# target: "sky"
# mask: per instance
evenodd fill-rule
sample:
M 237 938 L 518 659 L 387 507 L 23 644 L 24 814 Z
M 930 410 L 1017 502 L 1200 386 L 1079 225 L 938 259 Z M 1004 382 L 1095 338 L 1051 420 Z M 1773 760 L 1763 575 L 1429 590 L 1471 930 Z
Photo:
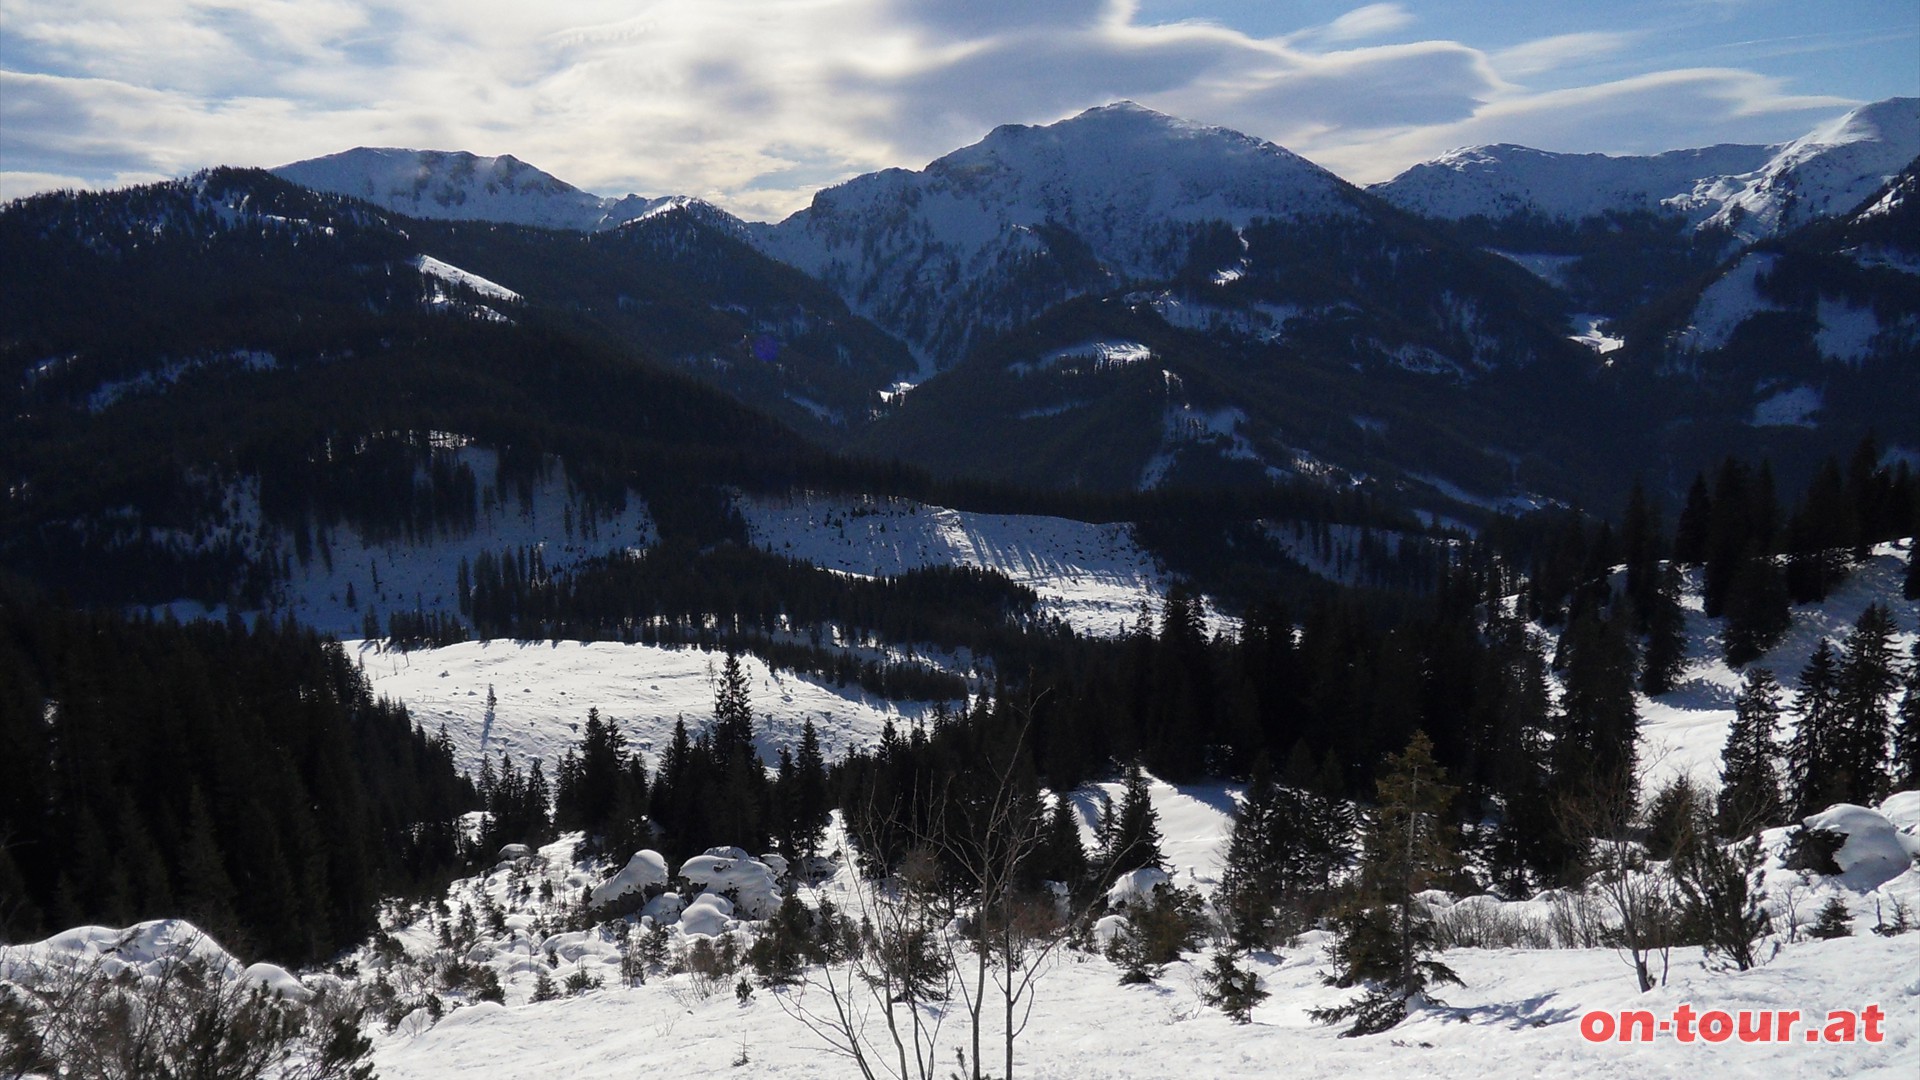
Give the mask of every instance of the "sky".
M 1723 142 L 1782 143 L 1862 102 L 1920 94 L 1920 0 L 1589 0 L 1451 0 L 1369 3 L 1274 0 L 306 0 L 0 0 L 0 196 L 146 182 L 217 164 L 271 166 L 369 144 L 513 155 L 596 194 L 696 194 L 750 219 L 775 220 L 805 205 L 818 188 L 882 167 L 917 167 L 1006 123 L 1047 123 L 1119 99 L 1273 140 L 1363 185 L 1457 146 L 1506 141 L 1557 151 L 1644 153 Z

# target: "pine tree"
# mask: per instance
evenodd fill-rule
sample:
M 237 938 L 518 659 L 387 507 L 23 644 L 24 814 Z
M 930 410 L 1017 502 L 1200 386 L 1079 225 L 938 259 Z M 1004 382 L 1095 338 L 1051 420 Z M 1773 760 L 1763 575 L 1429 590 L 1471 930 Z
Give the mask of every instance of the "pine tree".
M 1642 670 L 1642 689 L 1649 695 L 1663 694 L 1675 688 L 1685 660 L 1685 613 L 1680 603 L 1681 581 L 1677 567 L 1670 562 L 1658 571 L 1641 616 L 1647 637 Z
M 1697 474 L 1690 488 L 1676 526 L 1673 545 L 1673 560 L 1686 565 L 1700 565 L 1706 558 L 1708 535 L 1713 509 L 1705 475 Z
M 1728 837 L 1739 837 L 1778 823 L 1782 807 L 1777 733 L 1780 710 L 1778 681 L 1770 669 L 1749 668 L 1736 702 L 1735 715 L 1723 753 L 1722 789 L 1718 810 L 1720 831 Z
M 1280 899 L 1276 853 L 1272 851 L 1278 805 L 1277 790 L 1262 758 L 1257 764 L 1252 780 L 1236 810 L 1217 902 L 1227 926 L 1227 934 L 1234 945 L 1242 949 L 1267 947 L 1276 935 L 1277 909 Z
M 1846 904 L 1837 896 L 1833 896 L 1822 908 L 1815 924 L 1809 931 L 1810 936 L 1819 939 L 1831 939 L 1853 935 L 1851 914 Z
M 1636 744 L 1640 723 L 1633 694 L 1633 654 L 1619 621 L 1588 613 L 1573 621 L 1562 639 L 1561 656 L 1565 670 L 1559 736 L 1554 745 L 1554 776 L 1562 792 L 1608 794 L 1631 792 L 1635 781 Z
M 1430 955 L 1437 949 L 1432 921 L 1416 894 L 1440 881 L 1457 863 L 1448 811 L 1456 792 L 1432 757 L 1432 744 L 1424 732 L 1417 732 L 1403 753 L 1389 760 L 1377 783 L 1377 804 L 1369 818 L 1356 892 L 1346 909 L 1333 920 L 1337 938 L 1329 952 L 1335 969 L 1325 977 L 1328 984 L 1344 988 L 1364 985 L 1367 992 L 1347 1004 L 1313 1011 L 1313 1018 L 1325 1023 L 1351 1022 L 1344 1036 L 1379 1033 L 1401 1022 L 1410 1004 L 1423 998 L 1432 984 L 1461 983 L 1454 971 Z
M 748 682 L 737 653 L 729 652 L 725 658 L 720 683 L 715 692 L 711 743 L 716 763 L 723 768 L 736 756 L 744 757 L 753 754 L 753 720 Z
M 1894 736 L 1894 779 L 1897 790 L 1920 790 L 1920 639 L 1916 639 L 1908 666 Z
M 1253 1008 L 1269 996 L 1269 992 L 1260 987 L 1257 974 L 1250 968 L 1237 964 L 1233 953 L 1223 949 L 1214 953 L 1210 968 L 1200 976 L 1202 987 L 1202 998 L 1207 1004 L 1220 1009 L 1236 1024 L 1250 1023 Z
M 1105 880 L 1109 882 L 1130 871 L 1147 868 L 1165 869 L 1165 860 L 1160 847 L 1161 841 L 1157 814 L 1151 802 L 1148 779 L 1138 762 L 1131 764 L 1126 774 L 1122 796 L 1105 853 Z
M 1620 539 L 1626 569 L 1626 595 L 1634 611 L 1637 631 L 1643 634 L 1651 633 L 1656 593 L 1661 585 L 1660 555 L 1661 529 L 1658 512 L 1649 501 L 1642 482 L 1636 477 L 1623 518 Z
M 1878 604 L 1870 604 L 1861 615 L 1847 638 L 1846 655 L 1838 670 L 1836 697 L 1840 726 L 1840 741 L 1837 754 L 1846 783 L 1841 800 L 1870 806 L 1878 802 L 1890 785 L 1886 767 L 1889 727 L 1888 713 L 1901 679 L 1891 639 L 1897 628 L 1888 609 Z
M 1743 560 L 1734 572 L 1723 603 L 1725 652 L 1728 663 L 1736 667 L 1744 666 L 1774 646 L 1791 626 L 1791 616 L 1785 574 L 1773 558 L 1761 554 Z
M 811 859 L 817 854 L 830 818 L 827 769 L 817 732 L 810 717 L 804 722 L 800 746 L 795 759 L 794 837 L 797 848 L 803 859 Z
M 1841 774 L 1844 764 L 1837 691 L 1837 662 L 1830 642 L 1823 637 L 1801 674 L 1793 705 L 1797 725 L 1788 747 L 1788 785 L 1794 817 L 1804 817 L 1836 802 L 1848 783 Z
M 1083 890 L 1089 874 L 1087 854 L 1080 836 L 1079 818 L 1068 798 L 1063 794 L 1057 796 L 1049 813 L 1038 859 L 1038 871 L 1044 879 L 1067 885 L 1070 891 L 1077 893 Z

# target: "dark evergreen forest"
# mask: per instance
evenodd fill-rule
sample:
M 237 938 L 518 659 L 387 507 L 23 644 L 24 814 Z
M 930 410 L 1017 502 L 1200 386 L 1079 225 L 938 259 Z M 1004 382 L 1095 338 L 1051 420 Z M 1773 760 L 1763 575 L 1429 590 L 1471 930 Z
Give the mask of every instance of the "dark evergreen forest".
M 372 932 L 380 899 L 432 890 L 463 863 L 456 817 L 477 805 L 474 789 L 455 772 L 450 744 L 411 725 L 403 705 L 373 698 L 362 675 L 336 644 L 294 627 L 203 622 L 186 625 L 62 608 L 23 589 L 0 593 L 0 936 L 14 941 L 85 923 L 124 926 L 145 918 L 187 916 L 240 953 L 292 963 L 316 963 Z

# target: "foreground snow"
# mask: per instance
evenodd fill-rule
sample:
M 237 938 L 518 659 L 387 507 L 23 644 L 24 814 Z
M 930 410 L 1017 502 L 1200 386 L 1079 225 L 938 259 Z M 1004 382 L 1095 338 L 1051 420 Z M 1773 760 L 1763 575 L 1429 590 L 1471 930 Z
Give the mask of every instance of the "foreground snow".
M 1187 1076 L 1217 1078 L 1434 1076 L 1497 1080 L 1513 1077 L 1812 1076 L 1910 1078 L 1920 1055 L 1920 934 L 1896 939 L 1853 938 L 1788 947 L 1772 964 L 1736 975 L 1683 964 L 1667 987 L 1637 995 L 1628 972 L 1612 951 L 1454 950 L 1447 957 L 1468 984 L 1448 994 L 1448 1006 L 1425 1011 L 1387 1035 L 1345 1041 L 1306 1013 L 1346 996 L 1320 984 L 1321 954 L 1309 945 L 1255 961 L 1271 996 L 1242 1028 L 1201 1003 L 1195 984 L 1198 965 L 1176 964 L 1153 986 L 1120 987 L 1111 963 L 1073 954 L 1043 981 L 1038 1006 L 1017 1058 L 1021 1075 L 1058 1078 Z M 514 1070 L 514 1063 L 538 1063 L 539 1070 L 582 1080 L 725 1069 L 745 1053 L 753 1077 L 857 1076 L 850 1064 L 832 1057 L 762 989 L 742 1006 L 728 992 L 703 1000 L 674 978 L 635 988 L 516 1008 L 484 1006 L 460 1010 L 421 1035 L 384 1038 L 375 1049 L 380 1074 L 390 1080 L 429 1080 Z M 1661 1015 L 1683 1002 L 1700 1009 L 1799 1009 L 1812 1015 L 1878 1002 L 1888 1015 L 1886 1041 L 1878 1045 L 1585 1043 L 1578 1020 L 1589 1009 L 1650 1009 Z

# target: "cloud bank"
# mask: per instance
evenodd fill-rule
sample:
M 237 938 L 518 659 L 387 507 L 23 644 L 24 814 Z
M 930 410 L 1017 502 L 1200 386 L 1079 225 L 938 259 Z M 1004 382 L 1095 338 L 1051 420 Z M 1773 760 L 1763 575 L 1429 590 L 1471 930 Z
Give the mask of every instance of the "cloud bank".
M 1422 38 L 1419 18 L 1403 4 L 1373 3 L 1279 37 L 1258 37 L 1213 21 L 1146 22 L 1130 0 L 750 0 L 597 0 L 537 5 L 499 0 L 0 0 L 0 197 L 64 186 L 101 186 L 181 174 L 212 164 L 271 166 L 365 144 L 510 153 L 597 194 L 696 194 L 749 218 L 774 219 L 801 207 L 817 188 L 878 167 L 920 165 L 1002 123 L 1042 123 L 1120 98 L 1275 140 L 1361 184 L 1387 178 L 1412 163 L 1461 144 L 1508 140 L 1551 149 L 1644 152 L 1723 141 L 1779 141 L 1853 102 L 1792 93 L 1777 80 L 1736 68 L 1706 67 L 1612 75 L 1603 60 L 1633 47 L 1633 34 L 1604 29 L 1553 36 L 1489 51 L 1462 42 Z M 1544 72 L 1592 73 L 1585 85 L 1529 89 Z

